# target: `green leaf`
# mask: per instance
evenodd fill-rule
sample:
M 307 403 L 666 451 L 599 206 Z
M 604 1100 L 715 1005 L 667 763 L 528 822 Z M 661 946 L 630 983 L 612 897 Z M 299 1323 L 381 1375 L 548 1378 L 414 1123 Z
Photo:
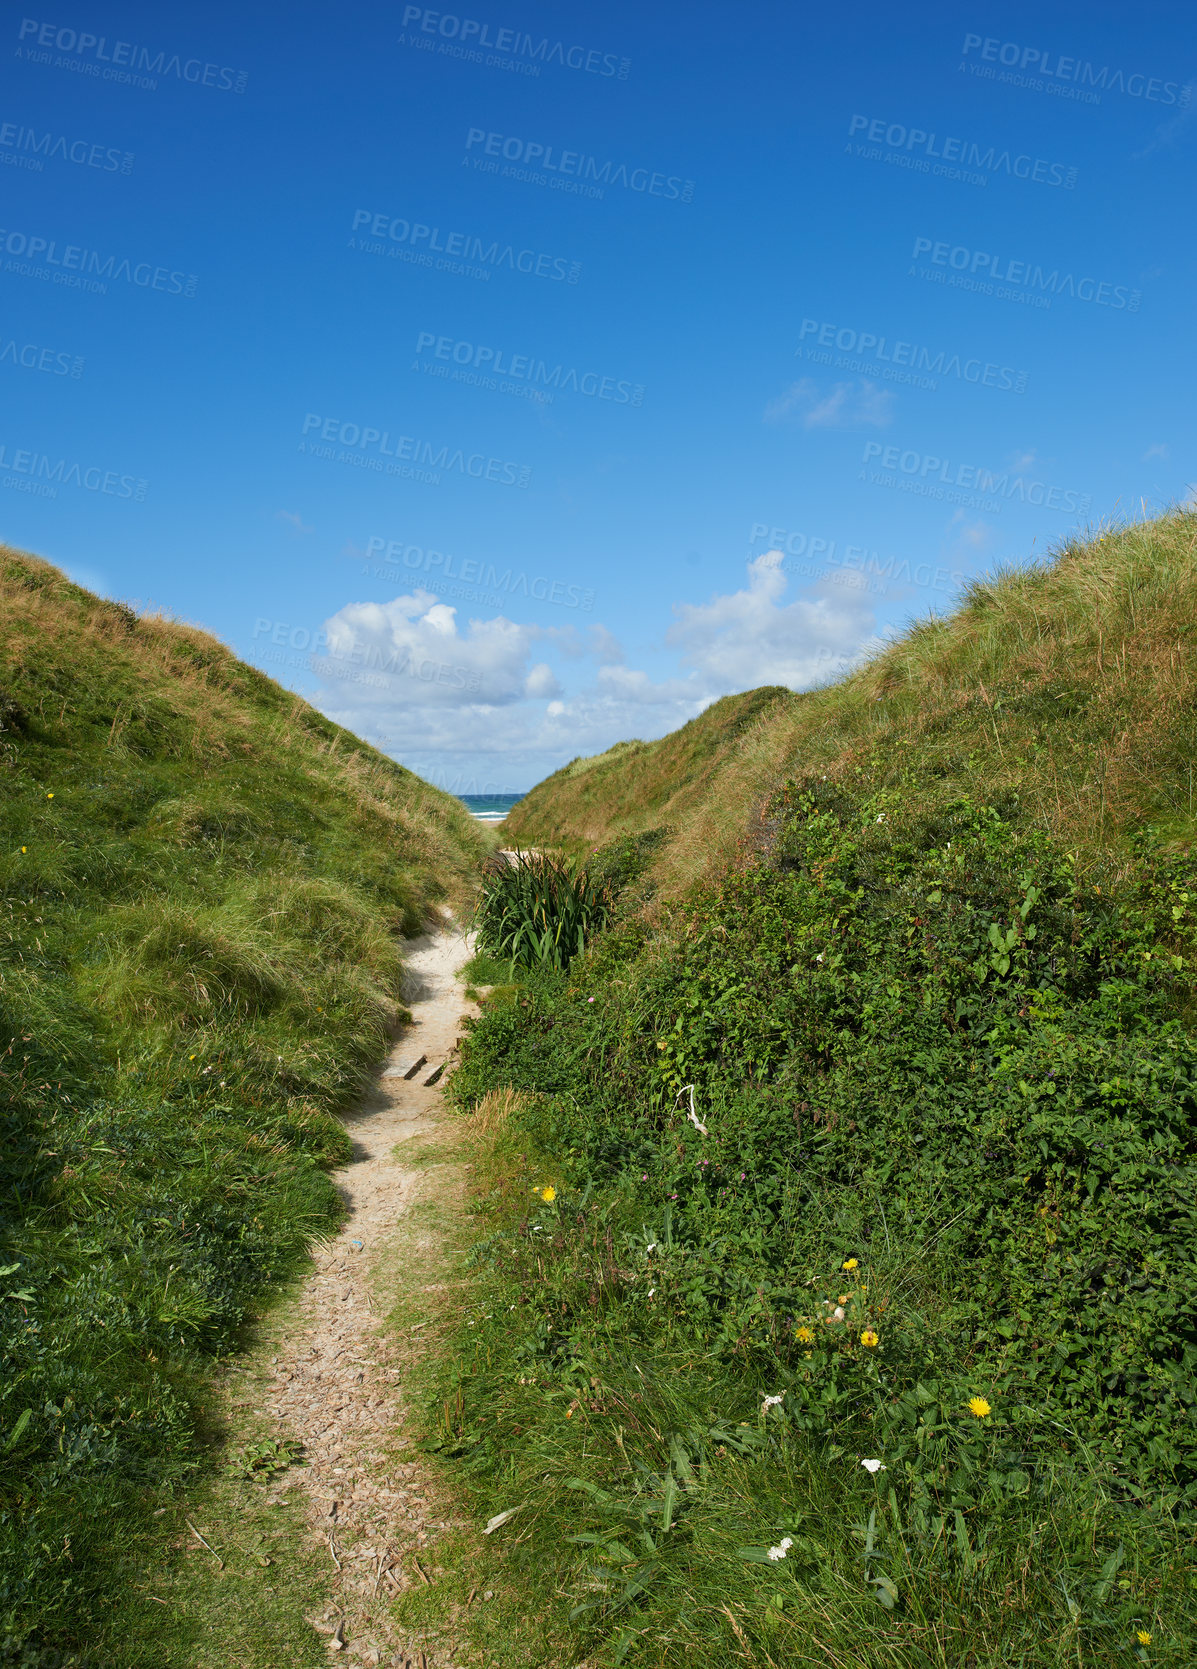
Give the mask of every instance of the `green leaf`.
M 12 1450 L 23 1434 L 30 1421 L 33 1412 L 31 1408 L 25 1408 L 18 1417 L 4 1447 L 5 1454 Z

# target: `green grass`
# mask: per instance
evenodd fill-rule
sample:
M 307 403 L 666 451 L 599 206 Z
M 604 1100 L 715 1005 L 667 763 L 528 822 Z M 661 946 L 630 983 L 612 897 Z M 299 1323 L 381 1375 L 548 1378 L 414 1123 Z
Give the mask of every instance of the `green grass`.
M 248 1321 L 301 1264 L 310 1241 L 336 1227 L 341 1207 L 325 1172 L 349 1153 L 337 1112 L 366 1080 L 405 1015 L 398 998 L 404 935 L 420 931 L 439 902 L 466 907 L 485 845 L 464 808 L 341 730 L 199 631 L 94 598 L 36 558 L 0 551 L 0 967 L 0 1306 L 0 1636 L 10 1653 L 101 1648 L 120 1572 L 153 1534 L 154 1512 L 203 1475 L 211 1453 L 204 1426 L 209 1364 L 239 1346 Z
M 790 710 L 803 699 L 783 687 L 773 686 L 722 698 L 681 729 L 656 742 L 620 742 L 599 756 L 575 759 L 532 789 L 509 813 L 503 824 L 503 838 L 529 846 L 553 846 L 580 858 L 617 835 L 635 835 L 683 820 L 714 797 L 722 774 L 758 723 Z
M 479 946 L 491 957 L 526 967 L 545 965 L 562 968 L 584 949 L 586 942 L 606 924 L 611 912 L 611 891 L 605 881 L 575 862 L 549 854 L 516 851 L 510 860 L 498 857 L 487 866 L 472 922 Z
M 621 832 L 589 862 L 626 880 L 615 922 L 565 974 L 537 973 L 486 1001 L 452 1091 L 496 1135 L 478 1182 L 487 1231 L 473 1253 L 474 1302 L 428 1400 L 430 1430 L 480 1518 L 521 1505 L 483 1556 L 515 1643 L 528 1613 L 544 1618 L 544 1664 L 839 1664 L 900 1669 L 1188 1662 L 1197 1625 L 1197 1141 L 1197 1047 L 1192 1030 L 1197 894 L 1187 790 L 1195 747 L 1196 518 L 1175 516 L 1064 552 L 1056 566 L 979 588 L 953 620 L 917 628 L 873 667 L 796 709 L 770 708 L 744 745 L 756 760 L 725 764 L 716 805 L 646 851 Z M 745 792 L 740 859 L 702 884 L 695 843 L 735 803 L 735 781 Z
M 1068 540 L 1051 557 L 976 580 L 952 615 L 923 618 L 852 677 L 800 696 L 768 689 L 725 699 L 680 731 L 629 753 L 575 762 L 576 781 L 551 776 L 514 807 L 504 832 L 526 844 L 589 851 L 622 835 L 670 825 L 671 834 L 654 859 L 650 879 L 660 895 L 678 897 L 696 880 L 710 880 L 771 839 L 770 799 L 780 785 L 797 774 L 836 775 L 865 766 L 877 783 L 900 781 L 910 764 L 966 794 L 1018 792 L 1027 818 L 1082 851 L 1107 850 L 1145 821 L 1182 843 L 1197 835 L 1194 765 L 1197 755 L 1197 514 L 1190 509 Z M 726 742 L 709 733 L 725 712 L 733 722 Z

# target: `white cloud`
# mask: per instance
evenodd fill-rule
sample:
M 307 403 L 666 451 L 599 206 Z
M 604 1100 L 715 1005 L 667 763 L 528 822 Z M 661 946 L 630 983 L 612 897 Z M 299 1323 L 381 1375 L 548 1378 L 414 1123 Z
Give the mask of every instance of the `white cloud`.
M 1157 457 L 1165 461 L 1170 458 L 1170 450 L 1166 443 L 1155 443 L 1148 448 L 1142 456 L 1141 461 L 1145 462 Z
M 675 604 L 675 620 L 666 637 L 680 651 L 683 665 L 691 666 L 711 691 L 721 694 L 769 683 L 781 683 L 797 689 L 813 686 L 854 661 L 876 641 L 874 613 L 868 603 L 862 575 L 849 576 L 847 572 L 821 578 L 808 588 L 808 593 L 788 603 L 782 601 L 788 582 L 781 552 L 770 550 L 748 564 L 748 587 L 729 595 L 717 596 L 705 605 Z
M 355 698 L 371 706 L 392 709 L 459 708 L 472 705 L 505 706 L 524 698 L 558 694 L 556 681 L 547 665 L 528 666 L 535 642 L 551 634 L 539 627 L 517 624 L 499 616 L 487 621 L 471 620 L 465 633 L 458 632 L 455 607 L 440 602 L 432 592 L 420 590 L 385 603 L 349 603 L 326 622 L 327 652 L 313 664 L 325 682 L 353 687 Z
M 863 574 L 835 571 L 787 602 L 781 552 L 771 551 L 748 563 L 745 587 L 700 604 L 676 604 L 664 644 L 677 656 L 677 669 L 657 675 L 628 664 L 622 647 L 606 627 L 593 625 L 583 636 L 573 629 L 520 625 L 501 616 L 459 626 L 456 610 L 423 589 L 385 603 L 349 603 L 326 623 L 328 652 L 312 662 L 323 686 L 318 701 L 328 715 L 427 775 L 429 762 L 456 780 L 535 781 L 571 757 L 593 754 L 633 735 L 653 739 L 681 726 L 723 695 L 772 682 L 803 689 L 829 680 L 879 644 Z M 572 689 L 564 690 L 545 650 L 569 664 Z
M 298 512 L 283 510 L 278 510 L 275 518 L 291 526 L 296 533 L 306 534 L 314 532 L 314 528 L 304 523 L 301 516 Z
M 765 408 L 766 421 L 781 421 L 800 411 L 805 428 L 856 428 L 864 426 L 886 427 L 892 422 L 895 397 L 893 391 L 881 389 L 868 379 L 838 383 L 825 395 L 811 378 L 803 378 L 793 384 Z

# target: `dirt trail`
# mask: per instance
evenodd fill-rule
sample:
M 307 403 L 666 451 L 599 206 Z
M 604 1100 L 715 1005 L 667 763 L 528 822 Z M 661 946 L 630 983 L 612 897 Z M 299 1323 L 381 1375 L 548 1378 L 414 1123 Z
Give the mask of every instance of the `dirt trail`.
M 404 1438 L 403 1364 L 420 1332 L 407 1328 L 408 1346 L 386 1324 L 386 1312 L 397 1299 L 403 1270 L 413 1264 L 415 1283 L 428 1282 L 408 1215 L 429 1180 L 426 1168 L 404 1162 L 402 1145 L 437 1129 L 441 1097 L 436 1085 L 460 1034 L 462 1013 L 470 1011 L 454 976 L 471 952 L 462 933 L 447 930 L 411 942 L 404 995 L 414 1019 L 394 1047 L 375 1087 L 345 1119 L 355 1148 L 351 1162 L 333 1177 L 351 1212 L 340 1235 L 314 1251 L 314 1267 L 285 1333 L 278 1339 L 267 1405 L 278 1436 L 303 1443 L 309 1465 L 288 1472 L 286 1488 L 304 1492 L 306 1512 L 329 1576 L 329 1608 L 308 1620 L 328 1638 L 331 1661 L 389 1665 L 452 1665 L 443 1648 L 399 1634 L 390 1618 L 393 1595 L 429 1579 L 429 1560 L 420 1554 L 449 1523 L 439 1510 L 420 1461 L 395 1458 Z

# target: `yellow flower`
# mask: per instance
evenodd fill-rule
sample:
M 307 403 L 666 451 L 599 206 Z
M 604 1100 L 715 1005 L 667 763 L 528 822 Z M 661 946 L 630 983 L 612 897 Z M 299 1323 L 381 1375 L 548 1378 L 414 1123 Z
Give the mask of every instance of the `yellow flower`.
M 53 799 L 54 795 L 52 791 L 47 793 L 47 799 Z
M 858 1260 L 855 1258 L 849 1258 L 842 1263 L 842 1269 L 846 1271 L 850 1271 L 858 1267 Z
M 988 1401 L 982 1397 L 975 1396 L 970 1398 L 967 1406 L 970 1412 L 979 1418 L 987 1418 L 991 1412 L 991 1407 Z
M 1136 1638 L 1139 1644 L 1143 1646 L 1149 1645 L 1152 1640 L 1152 1636 L 1149 1631 L 1140 1629 L 1136 1633 Z
M 540 1196 L 545 1202 L 550 1203 L 556 1199 L 556 1190 L 551 1184 L 540 1190 Z
M 23 846 L 22 846 L 21 850 L 22 854 L 27 852 L 27 847 Z
M 795 1328 L 795 1337 L 799 1342 L 808 1343 L 812 1341 L 814 1337 L 813 1331 L 808 1327 L 804 1325 Z
M 879 1336 L 872 1328 L 866 1328 L 860 1336 L 861 1343 L 868 1348 L 876 1347 L 879 1342 Z
M 851 1299 L 853 1295 L 851 1294 L 840 1294 L 837 1299 L 837 1303 L 840 1305 L 846 1305 Z

